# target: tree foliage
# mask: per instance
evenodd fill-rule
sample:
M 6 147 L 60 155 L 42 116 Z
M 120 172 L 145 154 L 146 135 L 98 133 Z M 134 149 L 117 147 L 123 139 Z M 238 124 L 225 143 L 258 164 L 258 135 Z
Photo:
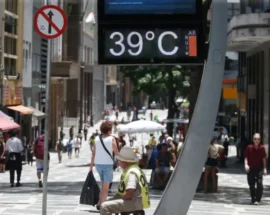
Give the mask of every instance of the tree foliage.
M 121 66 L 120 69 L 121 73 L 126 77 L 130 79 L 134 86 L 133 92 L 135 96 L 142 92 L 143 92 L 150 96 L 161 95 L 168 94 L 169 87 L 172 87 L 175 91 L 175 96 L 180 97 L 184 97 L 186 98 L 189 92 L 189 70 L 185 69 L 180 66 Z M 170 77 L 170 73 L 172 73 L 173 78 Z
M 175 101 L 177 97 L 187 98 L 189 94 L 190 71 L 184 67 L 178 66 L 121 66 L 120 69 L 121 73 L 126 77 L 130 79 L 134 86 L 133 91 L 134 95 L 137 95 L 141 92 L 153 97 L 158 96 L 168 96 L 168 118 L 174 118 L 176 113 L 178 113 L 178 108 Z M 167 128 L 169 134 L 172 135 L 173 124 L 171 122 Z

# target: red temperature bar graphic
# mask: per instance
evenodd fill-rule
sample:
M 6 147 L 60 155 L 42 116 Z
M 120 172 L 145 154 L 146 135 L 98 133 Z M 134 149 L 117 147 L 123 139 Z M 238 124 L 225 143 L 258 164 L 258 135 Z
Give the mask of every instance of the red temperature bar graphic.
M 197 36 L 189 36 L 189 56 L 192 57 L 197 57 Z

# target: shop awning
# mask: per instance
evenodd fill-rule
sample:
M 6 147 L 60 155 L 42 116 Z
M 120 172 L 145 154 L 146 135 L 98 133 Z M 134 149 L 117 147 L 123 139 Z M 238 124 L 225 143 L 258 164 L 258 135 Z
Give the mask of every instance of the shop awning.
M 33 116 L 38 117 L 36 118 L 41 119 L 45 117 L 45 113 L 39 110 L 32 107 L 30 107 L 34 112 L 33 111 Z
M 33 114 L 34 110 L 30 108 L 26 107 L 22 105 L 17 105 L 19 106 L 8 106 L 7 108 L 15 111 L 20 112 L 21 115 L 26 115 Z
M 4 112 L 0 111 L 0 115 L 3 116 L 12 121 L 14 121 L 14 119 L 6 114 Z
M 20 129 L 20 125 L 19 125 L 16 123 L 8 119 L 2 115 L 0 115 L 0 130 L 3 132 L 7 132 L 7 131 Z

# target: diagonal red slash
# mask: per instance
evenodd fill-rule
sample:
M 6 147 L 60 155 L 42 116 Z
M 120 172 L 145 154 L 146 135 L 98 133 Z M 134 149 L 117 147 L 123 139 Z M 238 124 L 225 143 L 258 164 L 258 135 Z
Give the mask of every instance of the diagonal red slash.
M 58 32 L 56 33 L 60 33 L 61 30 L 56 26 L 54 22 L 50 19 L 49 18 L 44 12 L 43 10 L 40 14 L 47 20 L 45 21 L 49 21 L 47 22 Z

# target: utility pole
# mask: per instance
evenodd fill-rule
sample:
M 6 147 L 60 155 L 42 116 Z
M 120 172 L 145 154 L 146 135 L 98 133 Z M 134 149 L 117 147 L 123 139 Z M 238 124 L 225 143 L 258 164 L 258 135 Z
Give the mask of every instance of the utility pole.
M 4 41 L 4 24 L 3 9 L 2 9 L 4 2 L 2 1 L 0 1 L 0 108 L 3 103 L 3 87 L 4 69 Z
M 49 111 L 50 105 L 49 101 L 50 93 L 50 86 L 51 66 L 51 39 L 48 39 L 47 58 L 47 64 L 46 83 L 46 94 L 45 113 L 45 131 L 44 150 L 44 159 L 43 178 L 43 189 L 42 208 L 42 215 L 47 215 L 47 199 L 48 183 L 47 185 L 48 177 L 48 170 L 49 164 L 48 166 L 49 161 L 48 157 L 49 137 L 49 125 L 50 109 Z M 50 0 L 44 0 L 44 4 L 46 5 L 50 5 Z

